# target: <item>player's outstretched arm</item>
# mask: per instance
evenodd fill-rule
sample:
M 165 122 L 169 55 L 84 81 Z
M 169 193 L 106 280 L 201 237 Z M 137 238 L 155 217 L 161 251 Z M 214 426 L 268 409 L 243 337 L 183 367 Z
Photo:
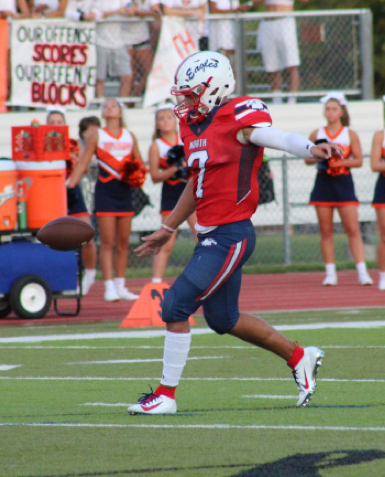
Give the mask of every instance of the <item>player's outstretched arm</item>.
M 149 235 L 142 238 L 143 244 L 138 247 L 134 250 L 138 257 L 145 257 L 149 255 L 158 253 L 160 247 L 166 243 L 171 237 L 173 233 L 196 209 L 196 204 L 194 198 L 192 181 L 190 180 L 187 184 L 174 209 L 164 222 L 159 230 Z
M 289 133 L 274 127 L 265 127 L 261 128 L 255 127 L 247 127 L 242 129 L 243 136 L 246 141 L 260 146 L 287 152 L 296 157 L 313 157 L 317 159 L 329 159 L 333 156 L 338 156 L 342 157 L 342 150 L 338 145 L 330 143 L 323 143 L 316 145 L 304 136 L 299 134 Z

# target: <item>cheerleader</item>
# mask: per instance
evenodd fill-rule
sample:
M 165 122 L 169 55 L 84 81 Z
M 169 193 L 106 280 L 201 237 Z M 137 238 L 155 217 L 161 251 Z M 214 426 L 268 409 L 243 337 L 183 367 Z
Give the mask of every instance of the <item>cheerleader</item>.
M 350 168 L 361 167 L 363 159 L 360 143 L 357 133 L 349 128 L 350 120 L 344 95 L 340 93 L 331 93 L 321 99 L 325 105 L 324 114 L 327 121 L 327 126 L 311 132 L 310 139 L 314 142 L 327 142 L 339 144 L 343 151 L 343 158 L 334 157 L 327 161 L 318 162 L 310 157 L 305 159 L 306 164 L 316 164 L 317 174 L 314 187 L 311 193 L 309 204 L 315 206 L 319 224 L 321 251 L 325 262 L 326 276 L 322 285 L 338 285 L 334 253 L 333 230 L 333 218 L 334 208 L 338 210 L 344 229 L 348 237 L 350 250 L 356 265 L 360 285 L 372 285 L 373 281 L 367 271 L 364 256 L 364 248 L 359 226 L 358 215 L 358 208 L 359 202 L 355 194 L 353 180 Z
M 102 104 L 102 117 L 106 123 L 106 127 L 99 129 L 89 137 L 86 143 L 84 152 L 72 174 L 68 184 L 69 188 L 75 187 L 82 175 L 86 172 L 92 157 L 96 153 L 99 169 L 99 174 L 95 188 L 95 214 L 97 218 L 100 237 L 100 263 L 105 285 L 104 299 L 109 302 L 121 300 L 134 300 L 139 297 L 125 288 L 125 276 L 128 260 L 128 246 L 131 229 L 131 223 L 134 213 L 131 184 L 125 172 L 135 164 L 140 163 L 143 167 L 141 171 L 145 170 L 135 136 L 124 127 L 122 107 L 115 99 L 109 98 Z M 113 278 L 115 267 L 115 278 Z M 144 182 L 144 172 L 142 178 Z
M 172 105 L 166 105 L 157 109 L 155 116 L 155 130 L 149 152 L 149 161 L 151 177 L 154 183 L 162 182 L 161 203 L 161 209 L 162 221 L 171 213 L 184 189 L 188 181 L 188 170 L 185 162 L 182 144 L 177 131 L 177 123 Z M 175 243 L 177 232 L 173 232 L 171 239 L 166 244 L 161 247 L 159 252 L 154 257 L 152 283 L 161 283 L 167 263 Z M 196 216 L 195 212 L 186 219 L 195 238 L 197 237 L 197 233 L 195 229 Z M 181 158 L 178 154 L 178 148 L 173 146 L 180 146 Z M 176 154 L 172 154 L 175 150 Z
M 82 280 L 82 296 L 86 296 L 95 281 L 97 260 L 97 247 L 93 239 L 82 247 L 82 260 L 84 267 L 84 274 Z M 85 203 L 82 191 L 78 184 L 72 190 L 67 189 L 67 199 L 68 215 L 76 217 L 91 225 L 91 219 Z M 55 107 L 51 108 L 47 108 L 49 111 L 46 120 L 47 125 L 66 125 L 65 112 Z M 70 143 L 71 147 L 70 154 L 70 158 L 67 162 L 67 175 L 69 176 L 73 168 L 79 160 L 79 143 L 71 138 Z
M 373 172 L 378 172 L 379 174 L 376 184 L 372 206 L 375 207 L 380 234 L 380 240 L 378 246 L 377 255 L 379 271 L 379 290 L 385 291 L 385 130 L 380 130 L 375 133 L 373 138 L 371 156 L 371 168 Z

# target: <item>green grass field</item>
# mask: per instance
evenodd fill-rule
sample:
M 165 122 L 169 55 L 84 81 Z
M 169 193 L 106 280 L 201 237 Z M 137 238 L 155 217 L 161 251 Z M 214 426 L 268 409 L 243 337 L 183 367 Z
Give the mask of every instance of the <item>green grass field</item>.
M 304 345 L 317 345 L 326 350 L 324 364 L 320 370 L 317 391 L 307 408 L 296 409 L 297 388 L 286 364 L 273 355 L 227 336 L 220 337 L 212 333 L 194 334 L 188 363 L 177 393 L 178 413 L 172 416 L 130 416 L 126 411 L 127 405 L 136 401 L 140 393 L 156 386 L 162 371 L 163 340 L 162 336 L 137 338 L 126 337 L 127 329 L 119 329 L 119 322 L 25 327 L 0 327 L 0 473 L 2 477 L 164 476 L 171 477 L 241 476 L 246 477 L 368 477 L 385 475 L 385 328 L 327 328 L 283 331 L 286 335 Z M 367 309 L 263 314 L 274 325 L 318 324 L 384 320 L 383 309 Z M 198 328 L 204 328 L 203 318 L 198 317 Z

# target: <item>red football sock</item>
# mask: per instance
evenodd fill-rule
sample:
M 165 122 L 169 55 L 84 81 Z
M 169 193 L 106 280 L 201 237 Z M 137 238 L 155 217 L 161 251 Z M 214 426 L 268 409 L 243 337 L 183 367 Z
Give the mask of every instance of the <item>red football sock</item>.
M 287 364 L 290 368 L 294 370 L 297 365 L 304 355 L 304 349 L 297 345 L 296 346 L 294 352 Z
M 160 395 L 164 395 L 172 399 L 175 399 L 175 388 L 170 388 L 160 385 L 159 385 L 155 391 L 155 394 L 159 396 Z

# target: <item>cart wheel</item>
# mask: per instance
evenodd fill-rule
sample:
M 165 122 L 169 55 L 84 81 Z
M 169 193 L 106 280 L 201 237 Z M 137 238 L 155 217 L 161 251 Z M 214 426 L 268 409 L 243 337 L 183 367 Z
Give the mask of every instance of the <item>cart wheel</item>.
M 16 280 L 10 292 L 10 304 L 14 312 L 22 319 L 36 319 L 44 317 L 50 308 L 52 300 L 52 293 L 46 281 L 39 276 L 33 275 L 25 275 Z
M 5 318 L 11 313 L 12 309 L 10 305 L 9 300 L 6 298 L 1 298 L 0 301 L 0 318 Z

